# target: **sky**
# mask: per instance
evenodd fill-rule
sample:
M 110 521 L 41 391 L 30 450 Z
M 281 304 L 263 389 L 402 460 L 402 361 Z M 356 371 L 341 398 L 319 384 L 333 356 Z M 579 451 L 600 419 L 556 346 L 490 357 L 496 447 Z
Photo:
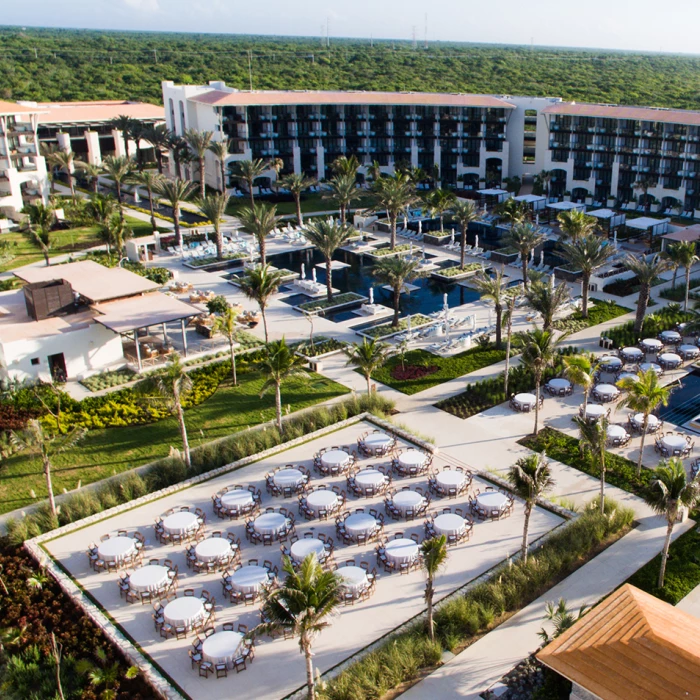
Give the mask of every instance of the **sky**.
M 34 0 L 28 5 L 4 0 L 0 23 L 5 25 L 137 30 L 304 36 L 318 36 L 328 23 L 330 37 L 368 37 L 411 40 L 414 30 L 419 41 L 424 40 L 427 11 L 427 40 L 582 47 L 691 53 L 700 53 L 697 29 L 700 24 L 700 2 L 696 0 L 676 0 L 668 5 L 657 0 L 586 0 L 582 4 L 571 0 L 419 0 L 273 0 L 68 0 Z

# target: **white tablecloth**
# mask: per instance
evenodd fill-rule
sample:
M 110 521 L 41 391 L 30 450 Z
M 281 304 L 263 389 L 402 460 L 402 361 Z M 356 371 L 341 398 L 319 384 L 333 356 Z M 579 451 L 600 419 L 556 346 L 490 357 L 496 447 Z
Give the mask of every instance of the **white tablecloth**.
M 653 362 L 649 363 L 643 363 L 639 365 L 641 371 L 646 372 L 652 370 L 658 374 L 661 374 L 663 370 L 662 370 L 661 366 L 656 363 Z
M 618 396 L 620 392 L 618 388 L 611 384 L 602 383 L 595 386 L 595 390 L 598 394 L 606 399 L 612 399 Z
M 682 339 L 681 334 L 674 330 L 667 330 L 660 332 L 661 340 L 667 343 L 679 343 Z
M 365 446 L 372 449 L 389 447 L 394 442 L 393 438 L 385 433 L 378 433 L 374 434 L 371 434 L 365 437 L 362 441 Z
M 492 491 L 490 492 L 485 492 L 477 495 L 476 499 L 479 506 L 483 509 L 489 511 L 493 509 L 503 510 L 508 504 L 508 499 L 506 495 L 499 492 Z
M 630 378 L 634 381 L 639 381 L 639 377 L 638 373 L 632 372 L 621 372 L 618 376 L 618 380 Z
M 286 524 L 288 522 L 284 515 L 279 513 L 265 513 L 257 517 L 254 522 L 254 528 L 258 533 L 274 535 L 278 533 Z
M 608 425 L 607 430 L 607 437 L 612 439 L 613 438 L 624 438 L 627 436 L 627 432 L 625 430 L 622 426 L 611 424 L 613 425 Z
M 691 345 L 680 345 L 678 349 L 680 352 L 687 356 L 694 357 L 698 355 L 700 351 L 697 346 Z
M 662 341 L 654 338 L 648 338 L 642 340 L 641 344 L 643 349 L 648 352 L 652 352 L 657 351 L 661 349 L 663 345 Z
M 308 538 L 305 538 L 293 543 L 290 550 L 292 559 L 297 562 L 302 562 L 309 554 L 316 554 L 317 559 L 321 561 L 325 558 L 326 552 L 324 544 L 321 540 Z
M 586 418 L 599 418 L 605 414 L 607 410 L 604 406 L 596 404 L 588 404 L 586 408 Z
M 205 615 L 204 603 L 203 599 L 192 597 L 181 597 L 167 604 L 163 610 L 165 621 L 175 627 L 183 627 L 190 628 L 194 624 L 203 619 Z
M 242 567 L 233 573 L 230 581 L 234 589 L 243 593 L 250 593 L 260 591 L 262 585 L 269 581 L 268 571 L 263 567 L 247 565 Z
M 660 439 L 665 448 L 671 452 L 674 450 L 682 450 L 686 448 L 687 444 L 685 437 L 678 435 L 672 435 L 668 436 L 665 436 Z
M 287 487 L 295 487 L 300 485 L 303 481 L 305 475 L 299 470 L 291 468 L 287 469 L 283 469 L 274 474 L 273 479 L 275 485 L 282 488 Z
M 168 568 L 160 565 L 148 565 L 136 569 L 130 576 L 129 581 L 129 585 L 131 589 L 137 592 L 154 592 L 164 586 L 168 581 Z
M 643 351 L 639 348 L 635 347 L 624 347 L 621 352 L 628 361 L 637 361 L 641 359 L 644 355 Z
M 443 514 L 436 517 L 433 522 L 435 531 L 439 534 L 450 535 L 458 535 L 463 532 L 466 526 L 466 520 L 458 515 L 456 514 Z
M 170 534 L 177 534 L 184 535 L 197 529 L 199 523 L 195 513 L 185 512 L 179 512 L 168 516 L 163 519 L 163 527 L 165 531 Z
M 355 483 L 361 488 L 377 488 L 386 482 L 386 476 L 380 471 L 373 469 L 366 469 L 359 472 L 355 475 Z
M 682 358 L 678 354 L 674 353 L 663 353 L 658 356 L 660 360 L 667 364 L 672 364 L 678 365 L 682 363 Z
M 202 648 L 202 656 L 204 660 L 216 665 L 223 663 L 232 668 L 234 660 L 239 656 L 239 649 L 243 638 L 243 634 L 231 631 L 222 631 L 211 635 L 203 641 Z
M 549 380 L 548 385 L 551 389 L 560 390 L 562 389 L 567 390 L 571 387 L 571 383 L 567 379 L 561 378 L 554 378 Z
M 353 593 L 360 593 L 369 583 L 365 570 L 359 567 L 353 566 L 347 566 L 341 568 L 337 571 L 343 582 L 342 584 L 344 588 Z
M 536 403 L 536 398 L 534 394 L 528 393 L 519 393 L 514 396 L 514 401 L 522 406 L 527 406 L 534 407 Z
M 195 550 L 198 561 L 205 562 L 217 561 L 232 553 L 230 542 L 222 537 L 208 538 L 197 544 Z
M 414 491 L 400 491 L 393 496 L 392 500 L 395 507 L 400 511 L 402 515 L 406 514 L 407 510 L 411 508 L 415 509 L 423 504 L 425 500 L 423 496 Z
M 324 490 L 320 490 L 309 493 L 306 498 L 308 507 L 315 512 L 321 509 L 332 509 L 338 502 L 338 498 L 337 494 L 330 490 Z
M 253 503 L 253 494 L 247 490 L 234 490 L 221 495 L 220 499 L 223 506 L 228 508 L 239 509 L 242 507 Z
M 119 562 L 123 561 L 132 555 L 136 550 L 136 541 L 130 537 L 122 536 L 113 537 L 99 544 L 98 549 L 99 557 L 106 562 Z
M 347 533 L 353 537 L 364 534 L 369 535 L 377 528 L 377 521 L 372 515 L 365 513 L 356 513 L 349 516 L 344 522 Z
M 601 365 L 606 369 L 614 369 L 618 368 L 622 365 L 622 361 L 619 357 L 612 355 L 605 355 L 599 359 L 599 364 Z
M 419 551 L 419 545 L 412 540 L 405 538 L 401 538 L 390 541 L 386 545 L 386 553 L 387 559 L 397 564 L 411 562 L 417 558 Z
M 333 467 L 337 467 L 339 468 L 344 466 L 350 461 L 350 455 L 346 452 L 342 450 L 331 450 L 321 455 L 321 461 L 323 465 L 328 468 Z
M 632 420 L 633 423 L 640 428 L 642 428 L 644 424 L 644 413 L 638 413 L 633 415 Z M 659 425 L 660 421 L 658 417 L 654 415 L 650 414 L 648 417 L 648 427 L 653 428 Z
M 437 474 L 435 478 L 437 484 L 443 491 L 447 492 L 451 488 L 461 488 L 466 481 L 466 477 L 464 473 L 454 470 L 445 470 Z
M 399 464 L 405 468 L 416 467 L 420 467 L 424 465 L 427 459 L 425 454 L 417 450 L 409 450 L 400 454 L 398 458 Z

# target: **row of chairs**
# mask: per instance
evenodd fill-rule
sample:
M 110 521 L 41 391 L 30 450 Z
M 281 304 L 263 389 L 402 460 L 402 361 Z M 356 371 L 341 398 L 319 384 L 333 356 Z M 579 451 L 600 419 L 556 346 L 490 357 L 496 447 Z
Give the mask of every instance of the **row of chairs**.
M 447 545 L 452 546 L 469 540 L 473 531 L 474 523 L 472 519 L 469 517 L 465 519 L 466 523 L 464 529 L 454 534 L 451 533 L 447 535 Z M 426 520 L 424 523 L 425 536 L 427 540 L 438 536 L 439 534 L 435 529 L 434 522 L 433 522 L 435 515 L 433 518 Z
M 213 664 L 203 659 L 202 649 L 203 641 L 198 637 L 188 652 L 193 669 L 197 668 L 199 676 L 206 678 L 213 674 L 216 678 L 227 678 L 229 667 L 224 663 Z M 252 663 L 255 657 L 255 646 L 253 640 L 248 637 L 244 637 L 240 655 L 233 660 L 233 669 L 238 673 L 247 669 L 247 664 Z M 225 623 L 222 627 L 222 631 L 234 631 L 234 623 Z M 238 632 L 245 635 L 248 629 L 246 625 L 238 624 Z M 215 633 L 215 628 L 206 628 L 205 633 L 205 638 Z
M 398 457 L 392 459 L 392 468 L 397 475 L 405 477 L 414 477 L 424 474 L 429 471 L 432 465 L 433 455 L 425 453 L 424 456 L 425 458 L 422 464 L 406 466 L 402 465 Z

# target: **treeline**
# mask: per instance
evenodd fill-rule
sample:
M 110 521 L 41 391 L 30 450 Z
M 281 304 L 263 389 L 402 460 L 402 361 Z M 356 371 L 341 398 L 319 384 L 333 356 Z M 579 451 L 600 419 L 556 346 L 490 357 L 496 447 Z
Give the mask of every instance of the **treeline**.
M 700 109 L 700 57 L 671 55 L 440 43 L 414 49 L 409 42 L 335 40 L 325 49 L 319 39 L 41 29 L 5 28 L 0 28 L 0 98 L 47 101 L 110 99 L 136 99 L 161 102 L 160 82 L 166 79 L 181 83 L 202 83 L 221 78 L 232 86 L 247 90 L 251 77 L 254 89 L 342 89 L 465 92 L 560 96 L 566 99 Z

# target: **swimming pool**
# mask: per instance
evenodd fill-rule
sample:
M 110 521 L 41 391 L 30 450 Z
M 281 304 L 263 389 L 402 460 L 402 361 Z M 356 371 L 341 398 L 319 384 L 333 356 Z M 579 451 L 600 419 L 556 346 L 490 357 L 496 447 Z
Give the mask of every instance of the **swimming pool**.
M 700 414 L 700 372 L 695 371 L 688 374 L 673 386 L 668 406 L 660 408 L 658 412 L 659 417 L 666 422 L 681 426 Z

